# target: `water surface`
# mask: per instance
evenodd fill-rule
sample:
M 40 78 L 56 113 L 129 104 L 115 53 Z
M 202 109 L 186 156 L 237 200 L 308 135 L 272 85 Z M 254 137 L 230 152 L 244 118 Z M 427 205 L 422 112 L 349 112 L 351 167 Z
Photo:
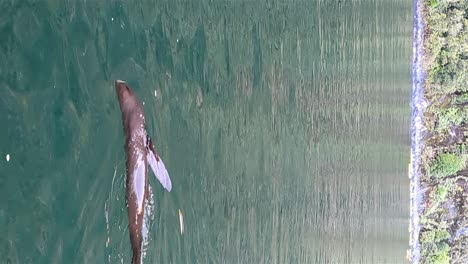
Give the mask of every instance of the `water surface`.
M 171 175 L 174 191 L 166 193 L 150 173 L 154 204 L 146 263 L 404 263 L 408 242 L 409 192 L 407 174 L 409 155 L 411 33 L 412 29 L 410 1 L 151 1 L 132 2 L 128 1 L 51 1 L 2 1 L 0 18 L 0 120 L 1 124 L 0 155 L 11 154 L 11 161 L 0 161 L 0 256 L 9 263 L 129 263 L 131 256 L 124 197 L 125 167 L 121 118 L 113 85 L 115 79 L 125 79 L 144 103 L 148 130 Z M 186 233 L 180 235 L 177 211 L 180 207 L 184 215 Z

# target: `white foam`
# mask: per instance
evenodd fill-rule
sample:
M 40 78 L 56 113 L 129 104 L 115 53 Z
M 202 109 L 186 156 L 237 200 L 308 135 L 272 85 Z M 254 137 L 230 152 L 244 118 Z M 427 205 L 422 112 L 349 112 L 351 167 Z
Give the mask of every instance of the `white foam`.
M 425 129 L 423 122 L 423 116 L 424 110 L 427 105 L 424 96 L 424 85 L 425 75 L 423 67 L 424 47 L 423 49 L 424 39 L 424 23 L 422 15 L 422 0 L 414 0 L 413 54 L 412 77 L 412 94 L 411 117 L 411 161 L 409 171 L 411 195 L 410 208 L 410 222 L 409 226 L 410 234 L 410 251 L 409 257 L 411 262 L 417 264 L 420 262 L 421 254 L 421 250 L 418 238 L 420 233 L 420 213 L 422 201 L 422 190 L 420 190 L 420 183 L 421 155 L 423 140 Z

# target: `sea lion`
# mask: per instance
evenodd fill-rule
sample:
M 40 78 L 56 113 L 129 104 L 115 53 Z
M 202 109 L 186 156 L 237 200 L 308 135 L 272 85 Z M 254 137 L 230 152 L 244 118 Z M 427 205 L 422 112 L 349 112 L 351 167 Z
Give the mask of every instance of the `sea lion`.
M 125 137 L 126 169 L 126 198 L 129 226 L 130 240 L 133 253 L 132 260 L 132 264 L 141 264 L 142 242 L 143 237 L 142 230 L 145 204 L 148 197 L 147 172 L 147 164 L 149 163 L 156 177 L 165 189 L 170 192 L 172 187 L 170 178 L 163 162 L 156 152 L 146 129 L 144 110 L 142 106 L 131 89 L 125 81 L 117 80 L 115 86 L 120 106 Z

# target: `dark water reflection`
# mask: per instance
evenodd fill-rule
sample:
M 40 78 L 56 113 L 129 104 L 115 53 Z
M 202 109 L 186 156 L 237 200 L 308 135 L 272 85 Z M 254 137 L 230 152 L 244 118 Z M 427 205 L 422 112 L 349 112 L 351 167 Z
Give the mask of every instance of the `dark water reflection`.
M 124 171 L 123 134 L 117 100 L 112 86 L 115 79 L 127 80 L 145 104 L 148 127 L 173 179 L 173 192 L 165 193 L 150 174 L 154 197 L 154 211 L 146 261 L 153 263 L 402 263 L 408 247 L 409 194 L 406 170 L 409 158 L 409 112 L 411 37 L 411 1 L 163 1 L 153 2 L 51 1 L 2 1 L 0 19 L 0 120 L 2 124 L 1 155 L 11 154 L 11 161 L 0 161 L 0 256 L 11 263 L 118 263 L 129 263 L 130 255 L 124 194 Z M 185 234 L 180 236 L 177 214 L 179 207 L 184 212 Z

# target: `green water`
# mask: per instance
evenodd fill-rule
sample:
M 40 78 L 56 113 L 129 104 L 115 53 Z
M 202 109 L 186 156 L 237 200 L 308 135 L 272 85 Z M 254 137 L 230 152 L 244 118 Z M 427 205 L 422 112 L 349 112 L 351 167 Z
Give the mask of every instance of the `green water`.
M 404 263 L 408 243 L 409 189 L 407 175 L 409 149 L 411 32 L 412 28 L 411 1 L 398 0 L 228 1 L 72 1 L 49 0 L 31 1 L 1 0 L 0 8 L 0 260 L 7 263 L 129 263 L 131 256 L 124 197 L 125 167 L 121 118 L 113 83 L 116 78 L 126 80 L 144 104 L 148 130 L 172 177 L 173 189 L 171 193 L 164 192 L 151 173 L 149 177 L 154 196 L 154 209 L 145 263 Z M 178 212 L 179 207 L 184 214 L 185 232 L 180 236 Z

